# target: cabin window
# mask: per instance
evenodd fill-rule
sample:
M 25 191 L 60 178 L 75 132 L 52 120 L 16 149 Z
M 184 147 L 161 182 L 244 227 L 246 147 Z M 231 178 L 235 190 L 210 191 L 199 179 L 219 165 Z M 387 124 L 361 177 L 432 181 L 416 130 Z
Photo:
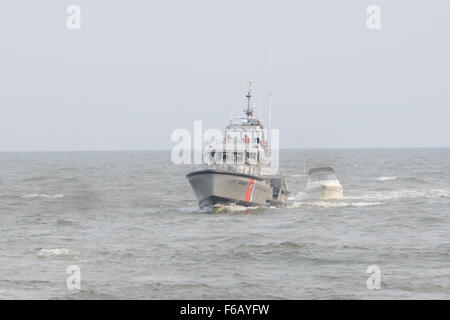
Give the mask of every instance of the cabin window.
M 216 152 L 216 159 L 217 163 L 222 163 L 222 161 L 223 153 L 221 152 Z
M 257 161 L 257 153 L 253 152 L 251 153 L 250 154 L 249 161 L 251 164 L 255 164 Z
M 247 151 L 245 151 L 245 164 L 249 164 L 249 152 Z
M 240 164 L 244 164 L 244 153 L 242 152 L 238 152 L 237 155 L 237 163 Z
M 226 160 L 227 162 L 225 163 L 230 164 L 236 163 L 235 162 L 235 152 L 227 152 L 226 159 L 225 157 L 224 161 Z

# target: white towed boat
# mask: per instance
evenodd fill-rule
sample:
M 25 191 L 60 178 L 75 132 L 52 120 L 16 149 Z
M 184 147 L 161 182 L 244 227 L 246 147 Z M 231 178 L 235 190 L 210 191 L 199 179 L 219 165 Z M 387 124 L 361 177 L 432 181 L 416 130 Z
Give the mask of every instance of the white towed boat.
M 332 167 L 317 167 L 309 170 L 309 176 L 306 187 L 305 192 L 308 198 L 313 199 L 341 199 L 343 196 L 343 188 L 341 184 L 337 178 Z

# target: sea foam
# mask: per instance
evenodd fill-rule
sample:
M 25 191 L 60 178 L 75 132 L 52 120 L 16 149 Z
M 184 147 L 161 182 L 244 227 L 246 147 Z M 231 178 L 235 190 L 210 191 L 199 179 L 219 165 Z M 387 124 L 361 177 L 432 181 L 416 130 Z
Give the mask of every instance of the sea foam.
M 289 205 L 288 208 L 297 208 L 306 206 L 307 207 L 316 207 L 329 208 L 352 207 L 362 207 L 380 205 L 383 203 L 381 202 L 354 202 L 334 201 L 296 201 Z
M 64 194 L 57 194 L 53 195 L 41 194 L 33 193 L 35 194 L 27 194 L 22 196 L 21 198 L 26 199 L 34 199 L 38 198 L 45 199 L 60 199 L 64 198 Z
M 396 176 L 385 176 L 377 178 L 374 180 L 382 182 L 385 181 L 389 181 L 396 180 L 399 178 Z
M 79 254 L 78 252 L 74 251 L 64 248 L 57 248 L 53 249 L 41 249 L 38 254 L 40 256 L 55 256 L 74 255 Z

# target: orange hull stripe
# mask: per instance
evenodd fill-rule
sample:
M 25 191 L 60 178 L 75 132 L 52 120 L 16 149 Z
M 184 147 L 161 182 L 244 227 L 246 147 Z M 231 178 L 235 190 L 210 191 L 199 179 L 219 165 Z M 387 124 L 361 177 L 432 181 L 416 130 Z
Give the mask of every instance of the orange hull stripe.
M 246 195 L 245 200 L 246 202 L 250 202 L 252 201 L 253 193 L 255 185 L 255 179 L 251 178 L 248 186 Z

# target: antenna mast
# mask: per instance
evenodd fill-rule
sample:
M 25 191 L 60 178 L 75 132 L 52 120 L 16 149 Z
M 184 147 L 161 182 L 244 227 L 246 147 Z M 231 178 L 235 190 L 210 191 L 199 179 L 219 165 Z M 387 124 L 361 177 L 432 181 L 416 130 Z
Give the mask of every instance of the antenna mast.
M 247 97 L 248 101 L 247 109 L 245 111 L 245 115 L 246 113 L 247 117 L 252 117 L 253 115 L 253 106 L 251 104 L 251 96 L 252 98 L 251 92 L 251 88 L 253 81 L 254 80 L 249 80 L 249 89 L 248 93 L 246 97 Z
M 271 123 L 272 119 L 272 94 L 270 91 L 269 96 L 269 126 L 268 139 L 269 149 L 271 153 L 271 131 L 272 127 Z
M 262 121 L 263 121 L 263 105 L 262 90 L 260 90 L 259 95 L 259 109 L 260 109 L 258 114 L 258 118 Z

